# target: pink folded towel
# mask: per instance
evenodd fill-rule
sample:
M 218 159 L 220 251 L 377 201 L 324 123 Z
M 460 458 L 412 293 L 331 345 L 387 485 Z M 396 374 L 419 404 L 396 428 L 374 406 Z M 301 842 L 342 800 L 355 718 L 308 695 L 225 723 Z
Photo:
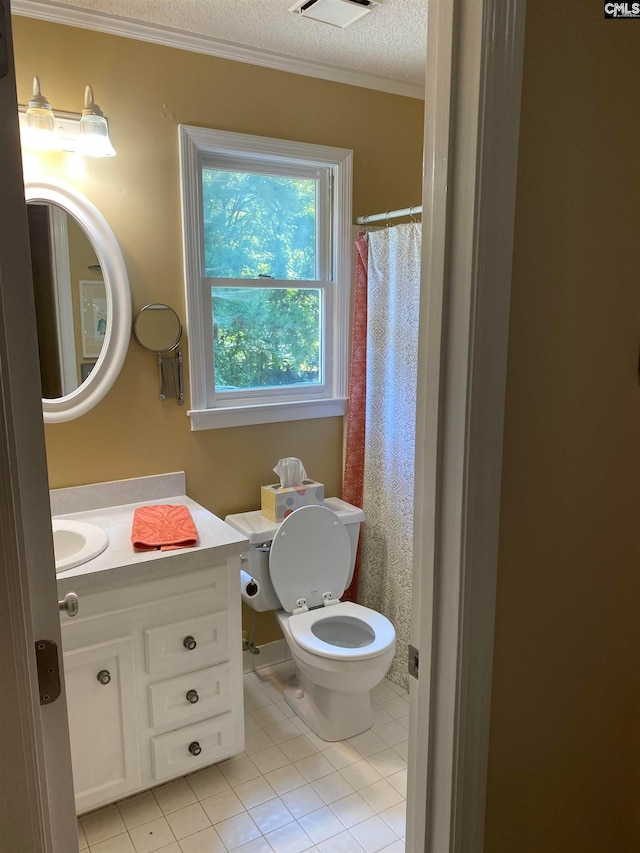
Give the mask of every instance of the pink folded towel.
M 198 534 L 189 509 L 184 505 L 166 505 L 156 505 L 142 506 L 135 509 L 133 519 L 131 539 L 134 550 L 138 551 L 161 550 L 162 551 L 195 546 L 198 542 Z

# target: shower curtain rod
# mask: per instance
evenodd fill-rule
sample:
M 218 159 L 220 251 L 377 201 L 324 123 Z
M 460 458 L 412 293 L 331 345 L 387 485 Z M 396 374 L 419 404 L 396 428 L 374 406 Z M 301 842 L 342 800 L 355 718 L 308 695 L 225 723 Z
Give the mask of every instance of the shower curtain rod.
M 422 213 L 422 205 L 416 205 L 409 208 L 391 210 L 384 213 L 373 214 L 361 216 L 356 218 L 356 224 L 367 224 L 378 221 L 383 221 L 404 216 L 409 216 Z

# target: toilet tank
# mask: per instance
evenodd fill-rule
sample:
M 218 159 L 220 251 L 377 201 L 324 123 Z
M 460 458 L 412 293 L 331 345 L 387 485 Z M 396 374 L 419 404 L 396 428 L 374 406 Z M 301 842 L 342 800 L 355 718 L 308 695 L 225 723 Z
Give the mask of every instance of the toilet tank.
M 242 599 L 251 607 L 258 612 L 280 609 L 281 604 L 271 583 L 269 572 L 269 549 L 279 525 L 264 516 L 258 511 L 234 514 L 226 516 L 225 521 L 249 540 L 251 548 L 242 555 L 241 586 Z M 323 505 L 335 512 L 345 526 L 351 543 L 351 562 L 345 590 L 352 582 L 361 523 L 365 520 L 363 510 L 336 498 L 326 498 Z

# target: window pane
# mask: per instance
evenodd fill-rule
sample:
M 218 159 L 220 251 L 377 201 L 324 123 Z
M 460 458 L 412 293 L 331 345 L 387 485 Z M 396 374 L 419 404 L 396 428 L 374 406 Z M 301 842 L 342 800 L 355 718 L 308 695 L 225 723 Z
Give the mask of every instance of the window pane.
M 212 287 L 212 319 L 213 323 L 215 392 L 237 390 L 264 389 L 286 386 L 320 384 L 322 380 L 320 365 L 321 339 L 320 329 L 321 311 L 321 290 L 311 289 L 275 288 Z
M 202 168 L 202 181 L 204 225 L 204 260 L 206 276 L 228 278 L 255 278 L 262 276 L 286 280 L 316 280 L 316 226 L 318 181 L 311 179 Z

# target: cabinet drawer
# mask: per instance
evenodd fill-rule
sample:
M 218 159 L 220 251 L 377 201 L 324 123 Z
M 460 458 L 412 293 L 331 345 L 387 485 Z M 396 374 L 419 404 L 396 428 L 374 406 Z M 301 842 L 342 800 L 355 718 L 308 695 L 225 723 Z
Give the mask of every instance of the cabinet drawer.
M 230 665 L 226 663 L 149 685 L 149 705 L 151 728 L 159 728 L 170 726 L 183 725 L 199 718 L 209 717 L 230 709 L 231 700 L 230 689 Z
M 220 611 L 184 621 L 150 629 L 144 630 L 146 667 L 148 674 L 158 674 L 180 670 L 195 669 L 226 659 L 229 654 L 229 642 L 228 611 Z
M 153 773 L 155 781 L 162 781 L 179 776 L 228 757 L 232 754 L 234 727 L 232 713 L 226 713 L 219 716 L 152 738 L 151 743 Z

